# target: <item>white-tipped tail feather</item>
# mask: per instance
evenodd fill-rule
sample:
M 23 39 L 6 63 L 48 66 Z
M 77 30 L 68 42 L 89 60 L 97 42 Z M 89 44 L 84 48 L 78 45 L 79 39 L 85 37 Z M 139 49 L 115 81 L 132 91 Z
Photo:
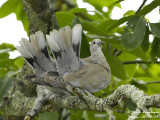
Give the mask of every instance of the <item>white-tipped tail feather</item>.
M 36 38 L 38 45 L 41 50 L 45 48 L 46 44 L 45 46 L 45 38 L 43 33 L 41 32 L 43 31 L 39 31 L 35 33 Z
M 45 43 L 45 38 L 42 32 L 40 31 L 39 31 L 34 34 L 30 35 L 30 41 L 32 42 L 30 42 L 26 39 L 22 38 L 22 41 L 19 42 L 21 46 L 15 46 L 25 59 L 32 67 L 33 68 L 35 73 L 37 76 L 38 77 L 43 76 L 43 73 L 44 75 L 46 71 L 55 71 L 56 69 L 54 64 L 51 60 L 46 46 Z
M 79 62 L 80 46 L 81 42 L 82 26 L 79 24 L 78 24 L 74 26 L 72 30 L 71 29 L 69 26 L 67 26 L 64 28 L 63 28 L 58 31 L 57 30 L 53 30 L 53 31 L 49 33 L 51 34 L 46 36 L 46 37 L 50 47 L 52 49 L 52 53 L 53 53 L 56 59 L 57 63 L 57 69 L 59 70 L 60 74 L 63 73 L 71 71 L 75 71 L 79 69 Z
M 54 39 L 55 38 L 50 37 L 52 36 L 46 35 L 47 40 L 49 45 L 53 51 L 57 52 L 61 50 L 60 49 L 57 43 Z
M 82 30 L 82 26 L 79 24 L 77 24 L 73 27 L 72 32 L 72 43 L 75 44 L 79 44 L 81 41 Z
M 15 48 L 20 52 L 23 57 L 28 58 L 33 58 L 33 57 L 30 53 L 20 46 L 15 45 Z

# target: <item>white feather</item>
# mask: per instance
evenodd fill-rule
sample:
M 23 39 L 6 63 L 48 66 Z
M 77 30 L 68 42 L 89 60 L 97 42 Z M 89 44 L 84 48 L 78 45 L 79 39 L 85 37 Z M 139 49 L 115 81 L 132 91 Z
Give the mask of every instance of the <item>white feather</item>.
M 54 38 L 48 35 L 46 35 L 47 40 L 49 45 L 52 50 L 56 52 L 60 51 L 60 49 L 58 45 L 54 39 Z
M 67 42 L 66 41 L 66 37 L 64 29 L 60 29 L 59 32 L 60 37 L 62 41 L 62 43 L 64 50 L 68 50 L 66 49 L 70 47 L 69 46 Z
M 79 24 L 76 24 L 72 29 L 72 42 L 73 44 L 77 44 L 81 42 L 82 28 L 83 27 Z
M 35 35 L 33 34 L 31 34 L 30 37 L 31 43 L 33 47 L 37 54 L 40 53 L 40 49 Z
M 38 44 L 40 49 L 44 49 L 45 47 L 45 39 L 44 35 L 42 31 L 39 31 L 35 33 L 35 34 L 37 41 Z
M 62 42 L 59 32 L 57 30 L 53 30 L 53 32 L 50 32 L 50 34 L 54 39 L 58 45 L 61 51 L 64 51 L 65 49 Z
M 72 44 L 72 31 L 71 27 L 67 26 L 65 27 L 66 39 L 67 40 L 71 48 Z
M 24 38 L 22 38 L 23 46 L 24 44 L 23 48 L 25 48 L 32 56 L 36 56 L 35 50 L 34 49 L 30 42 L 26 39 Z M 22 45 L 21 44 L 21 46 L 22 46 Z
M 65 42 L 68 46 L 68 48 L 72 47 L 72 31 L 70 27 L 68 26 L 66 26 L 65 29 L 65 33 L 64 34 L 65 38 Z
M 22 48 L 23 47 L 17 46 L 15 44 L 15 46 L 20 53 L 21 53 L 23 57 L 28 58 L 33 58 L 33 57 L 29 52 Z
M 66 46 L 65 41 L 66 37 L 65 39 L 65 32 L 63 28 L 59 30 L 59 36 L 64 50 L 66 50 Z

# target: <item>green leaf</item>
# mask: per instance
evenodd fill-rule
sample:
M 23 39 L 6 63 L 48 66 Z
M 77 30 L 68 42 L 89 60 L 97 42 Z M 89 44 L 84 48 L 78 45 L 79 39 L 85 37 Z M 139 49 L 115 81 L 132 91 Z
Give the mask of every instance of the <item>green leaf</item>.
M 155 62 L 157 61 L 157 57 L 160 58 L 160 39 L 156 37 L 155 37 L 152 43 L 151 47 L 150 56 L 152 61 Z
M 8 67 L 6 66 L 11 67 L 13 64 L 14 66 L 14 59 L 0 59 L 0 66 L 3 67 Z
M 8 70 L 7 68 L 0 68 L 0 76 L 1 78 L 5 78 L 6 74 L 7 74 Z
M 1 45 L 0 43 L 0 49 L 6 49 L 10 48 L 10 51 L 16 50 L 13 44 L 6 43 L 2 43 Z
M 8 53 L 4 52 L 6 53 L 1 53 L 0 56 L 0 61 L 7 59 L 9 59 L 9 53 Z M 1 67 L 1 66 L 0 65 L 0 67 Z
M 29 23 L 26 13 L 24 9 L 21 1 L 19 0 L 19 2 L 15 10 L 15 13 L 18 21 L 19 19 L 21 21 L 26 32 L 30 31 L 29 30 Z
M 129 98 L 127 98 L 125 102 L 126 102 L 127 107 L 132 111 L 135 111 L 137 107 L 135 103 Z
M 14 64 L 20 68 L 22 68 L 24 63 L 24 59 L 22 57 L 17 59 L 14 61 Z
M 68 12 L 75 13 L 86 13 L 88 11 L 84 8 L 73 8 Z
M 74 15 L 74 14 L 66 12 L 56 12 L 56 14 L 60 28 L 61 28 L 71 23 L 72 23 L 73 20 L 75 16 Z
M 92 34 L 98 34 L 96 35 L 106 36 L 106 34 L 103 30 L 98 28 L 95 24 L 94 26 L 93 23 L 89 22 L 82 22 L 83 28 L 83 30 L 85 30 Z
M 125 17 L 130 16 L 135 14 L 135 11 L 134 10 L 130 10 L 126 12 L 126 14 L 125 12 L 123 16 Z
M 95 111 L 84 111 L 84 115 L 83 115 L 85 120 L 106 120 L 108 117 L 106 113 L 99 113 Z
M 71 112 L 70 116 L 70 120 L 82 120 L 83 118 L 82 119 L 83 115 L 83 111 L 81 110 L 70 110 L 70 114 Z
M 150 23 L 151 31 L 156 37 L 160 38 L 160 23 Z
M 142 50 L 146 53 L 146 51 L 147 53 L 150 47 L 149 38 L 150 30 L 149 32 L 149 27 L 147 25 L 145 36 L 143 41 L 141 45 Z
M 5 79 L 1 79 L 0 77 L 0 101 L 1 101 L 11 86 L 12 84 L 13 79 L 6 77 Z
M 129 83 L 137 87 L 137 88 L 141 88 L 139 89 L 146 91 L 147 89 L 147 87 L 144 81 L 142 80 L 137 80 L 131 79 L 133 80 Z
M 128 79 L 131 79 L 134 75 L 136 70 L 137 64 L 126 64 L 128 65 L 124 65 L 125 69 Z M 136 56 L 133 55 L 126 52 L 123 52 L 119 57 L 121 61 L 125 62 L 126 61 L 132 61 L 136 60 Z
M 80 57 L 83 58 L 90 56 L 90 54 L 89 50 L 90 52 L 89 48 L 89 44 L 87 38 L 83 32 L 82 34 L 82 38 L 81 45 L 81 49 L 80 54 L 81 52 Z
M 110 32 L 111 30 L 120 25 L 127 21 L 127 20 L 131 18 L 131 16 L 127 17 L 124 17 L 118 20 L 114 20 L 110 19 L 111 20 L 106 20 L 100 23 L 98 27 L 101 29 L 107 31 L 105 32 Z
M 138 15 L 142 15 L 140 16 L 144 15 L 144 16 L 149 13 L 154 9 L 160 5 L 160 0 L 154 0 L 149 4 L 147 5 L 141 10 L 140 11 L 138 14 Z
M 125 31 L 122 36 L 122 46 L 127 49 L 129 50 L 133 50 L 139 46 L 140 46 L 144 38 L 146 29 L 146 22 L 144 18 L 143 17 L 135 16 L 133 17 L 128 21 L 127 25 L 128 25 L 125 29 Z
M 135 49 L 130 51 L 126 51 L 138 57 L 139 58 L 140 58 L 146 61 L 149 61 L 149 57 L 148 53 L 144 53 L 141 47 L 139 47 Z
M 15 13 L 17 18 L 17 20 L 18 20 L 22 21 L 25 31 L 29 32 L 28 31 L 28 28 L 29 24 L 27 18 L 27 16 L 25 12 L 21 1 L 19 0 L 9 0 L 3 4 L 0 9 L 0 18 L 6 17 L 7 16 L 12 13 Z
M 0 18 L 1 18 L 5 17 L 14 12 L 17 7 L 18 4 L 20 0 L 9 0 L 3 4 L 0 8 Z
M 150 84 L 146 85 L 148 86 L 148 94 L 152 95 L 155 94 L 159 94 L 160 93 L 159 84 Z
M 111 73 L 112 75 L 117 77 L 123 80 L 126 80 L 127 78 L 126 72 L 124 66 L 118 57 L 108 54 L 105 52 L 105 55 L 107 60 L 109 64 L 111 69 Z
M 58 120 L 58 118 L 59 114 L 56 112 L 46 112 L 38 114 L 38 119 L 41 120 Z
M 123 1 L 125 0 L 118 0 L 114 3 L 112 4 L 114 5 Z
M 108 61 L 109 64 L 111 69 L 111 74 L 116 77 L 120 79 L 125 80 L 127 79 L 127 75 L 123 64 L 119 58 L 110 54 L 109 48 L 109 44 L 108 46 L 104 46 L 103 49 L 102 49 L 107 61 Z
M 6 75 L 6 76 L 11 77 L 19 73 L 19 71 L 20 73 L 22 69 L 19 69 L 15 71 L 9 71 Z
M 11 51 L 10 50 L 10 48 L 6 48 L 8 49 L 0 49 L 0 54 L 7 52 Z

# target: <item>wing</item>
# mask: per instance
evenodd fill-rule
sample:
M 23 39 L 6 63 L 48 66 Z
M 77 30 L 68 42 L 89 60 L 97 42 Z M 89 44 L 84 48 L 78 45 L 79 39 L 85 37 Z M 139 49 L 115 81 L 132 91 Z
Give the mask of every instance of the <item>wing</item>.
M 97 64 L 88 63 L 84 65 L 79 71 L 70 73 L 65 75 L 64 76 L 64 80 L 66 83 L 70 83 L 71 85 L 75 86 L 88 90 L 90 92 L 96 92 L 101 90 L 107 87 L 108 83 L 109 84 L 111 80 L 111 73 L 107 71 L 106 70 L 104 67 L 100 66 Z
M 54 30 L 49 33 L 51 34 L 46 36 L 48 43 L 56 60 L 57 66 L 58 71 L 60 74 L 61 75 L 67 72 L 70 72 L 79 70 L 80 64 L 79 60 L 80 50 L 81 42 L 82 26 L 80 24 L 76 24 L 71 31 L 71 28 L 68 26 L 65 27 L 65 28 L 58 30 L 60 31 Z

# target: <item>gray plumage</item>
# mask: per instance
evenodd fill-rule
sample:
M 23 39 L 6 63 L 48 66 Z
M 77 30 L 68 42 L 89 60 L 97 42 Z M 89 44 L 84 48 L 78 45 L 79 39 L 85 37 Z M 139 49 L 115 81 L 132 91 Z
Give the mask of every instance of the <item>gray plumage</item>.
M 52 58 L 49 56 L 47 48 L 45 44 L 45 39 L 44 34 L 40 31 L 39 31 L 34 34 L 30 35 L 30 42 L 27 40 L 23 38 L 22 37 L 22 41 L 19 42 L 21 46 L 15 46 L 24 58 L 31 66 L 33 69 L 37 77 L 40 78 L 38 77 L 43 77 L 47 70 L 48 71 L 56 71 L 56 67 L 54 63 Z
M 52 53 L 53 53 L 55 60 L 52 64 L 50 56 L 43 50 L 47 51 L 47 49 L 45 45 L 45 39 L 43 33 L 39 31 L 35 33 L 35 35 L 30 35 L 31 43 L 26 40 L 26 39 L 21 42 L 20 41 L 21 47 L 16 47 L 26 60 L 33 68 L 37 76 L 39 76 L 42 78 L 36 79 L 32 79 L 32 81 L 37 83 L 44 84 L 49 84 L 55 87 L 59 86 L 64 87 L 65 85 L 61 85 L 59 84 L 63 81 L 65 83 L 70 83 L 71 85 L 85 89 L 91 92 L 96 92 L 107 87 L 111 80 L 111 73 L 110 68 L 107 62 L 101 49 L 102 45 L 103 42 L 99 39 L 95 39 L 91 42 L 90 47 L 91 56 L 88 56 L 90 57 L 84 59 L 80 59 L 80 49 L 81 43 L 82 27 L 80 24 L 76 24 L 72 29 L 68 26 L 59 30 L 59 31 L 55 30 L 51 31 L 49 35 L 46 35 L 46 38 Z M 46 74 L 47 71 L 51 71 L 55 74 L 49 75 L 51 74 Z M 27 58 L 31 58 L 32 62 Z M 39 75 L 37 74 L 42 74 L 43 72 L 43 75 Z M 55 66 L 56 63 L 56 68 Z
M 91 92 L 96 92 L 107 87 L 111 80 L 111 73 L 109 65 L 106 60 L 102 51 L 101 50 L 101 46 L 103 42 L 99 39 L 95 39 L 91 42 L 90 47 L 91 56 L 87 58 L 86 58 L 82 60 L 86 63 L 82 66 L 82 68 L 75 72 L 71 72 L 71 73 L 65 75 L 64 77 L 64 81 L 68 82 L 74 86 L 80 87 L 85 89 Z

